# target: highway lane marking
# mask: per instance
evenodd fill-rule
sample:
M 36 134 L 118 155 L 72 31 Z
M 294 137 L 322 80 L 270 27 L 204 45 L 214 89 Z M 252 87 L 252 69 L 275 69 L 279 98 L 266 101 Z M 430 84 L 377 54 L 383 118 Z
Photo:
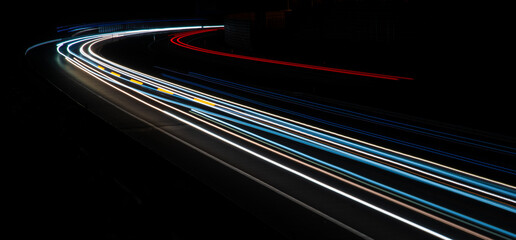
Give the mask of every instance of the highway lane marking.
M 165 89 L 159 88 L 156 89 L 159 91 L 173 95 L 174 93 L 169 91 Z
M 112 71 L 111 74 L 116 76 L 118 77 L 122 76 L 121 75 L 117 73 Z M 141 84 L 140 83 L 140 85 L 141 85 Z
M 130 79 L 130 81 L 139 85 L 143 85 L 143 83 L 139 81 L 132 79 Z
M 197 101 L 202 100 L 200 101 L 205 101 L 201 99 L 194 99 Z M 206 100 L 205 102 L 207 102 Z M 132 79 L 131 78 L 131 80 L 132 80 Z
M 194 98 L 193 100 L 200 102 L 204 104 L 210 105 L 213 106 L 216 104 L 212 103 L 214 105 L 209 104 L 210 102 L 200 99 L 196 99 Z M 135 80 L 131 79 L 131 81 L 140 85 L 144 85 L 143 84 L 142 82 L 139 82 Z M 104 70 L 104 68 L 100 66 L 97 67 L 101 69 Z M 191 98 L 188 100 L 192 100 L 192 98 Z M 109 71 L 105 71 L 106 73 Z
M 208 101 L 197 98 L 194 98 L 193 100 L 204 104 L 207 105 L 211 106 L 215 106 L 215 103 L 212 103 Z

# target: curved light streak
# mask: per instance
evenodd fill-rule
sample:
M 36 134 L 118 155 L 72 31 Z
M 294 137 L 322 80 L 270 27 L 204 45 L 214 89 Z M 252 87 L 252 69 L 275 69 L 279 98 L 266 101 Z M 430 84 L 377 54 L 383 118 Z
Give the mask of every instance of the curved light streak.
M 216 55 L 261 62 L 281 65 L 316 70 L 339 73 L 353 75 L 384 79 L 393 80 L 413 80 L 413 78 L 396 76 L 383 74 L 372 73 L 350 70 L 335 68 L 314 65 L 298 63 L 269 59 L 248 56 L 229 53 L 211 50 L 198 47 L 187 44 L 180 40 L 185 37 L 200 33 L 203 33 L 212 31 L 221 30 L 220 29 L 206 29 L 183 33 L 175 35 L 170 41 L 175 44 L 179 46 L 193 50 Z
M 276 154 L 338 179 L 342 182 L 359 188 L 418 213 L 480 238 L 490 239 L 484 235 L 403 202 L 406 201 L 444 216 L 450 216 L 463 224 L 502 238 L 516 237 L 513 233 L 430 202 L 367 178 L 316 158 L 308 154 L 278 143 L 252 132 L 242 129 L 223 120 L 228 120 L 238 124 L 269 133 L 350 159 L 354 159 L 390 172 L 476 200 L 515 213 L 515 208 L 509 203 L 515 203 L 513 186 L 479 176 L 379 146 L 257 109 L 145 74 L 120 65 L 99 56 L 92 51 L 92 45 L 108 39 L 139 34 L 198 29 L 204 26 L 182 27 L 138 30 L 79 37 L 57 43 L 57 51 L 69 62 L 116 90 L 172 118 L 182 122 L 208 135 L 299 177 L 353 201 L 441 239 L 451 239 L 446 236 L 399 215 L 343 191 L 337 186 L 333 186 L 305 173 L 286 166 L 273 159 L 229 139 L 203 126 L 209 126 L 261 147 Z M 356 180 L 349 181 L 330 172 L 338 173 Z M 252 140 L 249 136 L 277 149 L 272 149 Z M 462 188 L 466 188 L 475 193 L 464 192 Z M 375 190 L 383 191 L 393 197 L 387 196 Z M 211 109 L 220 113 L 211 113 L 205 109 Z M 312 163 L 303 161 L 297 158 L 309 159 Z M 190 112 L 180 109 L 175 106 L 192 110 Z M 187 120 L 179 115 L 189 116 Z M 202 126 L 194 122 L 202 122 Z M 222 125 L 229 126 L 227 130 Z M 482 181 L 490 182 L 485 185 Z M 491 198 L 499 199 L 494 202 Z M 441 182 L 448 182 L 444 186 Z M 507 190 L 503 186 L 512 188 Z

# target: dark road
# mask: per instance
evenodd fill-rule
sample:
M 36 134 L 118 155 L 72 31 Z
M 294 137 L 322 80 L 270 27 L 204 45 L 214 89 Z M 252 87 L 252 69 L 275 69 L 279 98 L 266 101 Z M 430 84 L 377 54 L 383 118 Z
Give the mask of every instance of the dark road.
M 408 239 L 434 237 L 443 239 L 458 238 L 513 238 L 511 222 L 516 210 L 513 161 L 516 153 L 513 139 L 493 134 L 454 125 L 462 120 L 460 115 L 443 114 L 457 109 L 451 104 L 437 116 L 431 111 L 413 111 L 414 107 L 429 105 L 444 106 L 451 97 L 442 96 L 439 100 L 427 100 L 433 91 L 415 92 L 410 90 L 432 86 L 428 82 L 413 80 L 397 81 L 368 79 L 373 75 L 350 76 L 344 73 L 322 73 L 317 69 L 296 69 L 291 66 L 275 66 L 265 62 L 259 63 L 196 51 L 171 44 L 169 35 L 197 28 L 153 29 L 81 36 L 37 47 L 27 53 L 28 61 L 37 72 L 82 106 L 153 151 L 221 193 L 289 238 L 386 238 Z M 184 39 L 191 47 L 202 42 L 202 37 Z

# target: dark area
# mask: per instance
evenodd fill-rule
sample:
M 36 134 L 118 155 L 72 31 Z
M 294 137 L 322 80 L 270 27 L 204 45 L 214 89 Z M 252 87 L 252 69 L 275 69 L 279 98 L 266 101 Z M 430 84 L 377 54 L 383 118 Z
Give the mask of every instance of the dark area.
M 131 19 L 195 17 L 195 2 L 180 4 L 162 11 L 155 11 L 155 5 L 141 8 L 126 7 L 114 12 L 110 10 L 119 4 L 114 2 L 105 4 L 105 11 L 94 10 L 68 11 L 64 3 L 44 3 L 32 4 L 28 10 L 25 6 L 16 5 L 17 12 L 24 20 L 8 26 L 7 30 L 13 38 L 9 39 L 3 38 L 2 43 L 12 46 L 6 49 L 9 60 L 2 99 L 6 107 L 3 114 L 4 136 L 8 143 L 2 146 L 3 157 L 9 170 L 6 185 L 8 205 L 8 228 L 19 238 L 46 236 L 59 239 L 198 239 L 203 237 L 231 239 L 241 239 L 243 233 L 252 233 L 253 239 L 283 239 L 282 235 L 204 184 L 133 140 L 76 103 L 34 72 L 24 58 L 24 52 L 31 45 L 56 38 L 56 27 L 64 25 Z M 51 9 L 46 12 L 39 9 Z
M 455 72 L 447 72 L 441 76 L 434 78 L 433 72 L 425 72 L 420 70 L 421 64 L 430 64 L 428 60 L 417 58 L 406 58 L 406 54 L 414 56 L 410 49 L 399 52 L 400 56 L 381 60 L 385 52 L 363 55 L 354 50 L 346 51 L 346 57 L 338 58 L 334 55 L 341 52 L 337 50 L 331 54 L 318 53 L 310 54 L 283 49 L 279 51 L 236 50 L 224 42 L 224 32 L 220 31 L 215 33 L 205 34 L 203 40 L 192 40 L 191 44 L 204 48 L 250 56 L 274 59 L 363 71 L 412 77 L 416 80 L 396 82 L 332 74 L 321 73 L 317 75 L 305 72 L 301 69 L 293 69 L 287 72 L 282 69 L 269 68 L 267 72 L 260 71 L 261 65 L 257 64 L 256 68 L 244 66 L 233 71 L 254 76 L 240 81 L 273 90 L 290 92 L 290 95 L 300 94 L 306 97 L 310 95 L 394 112 L 447 124 L 466 127 L 471 131 L 477 130 L 496 134 L 500 136 L 511 137 L 516 133 L 512 126 L 515 117 L 510 111 L 506 111 L 514 100 L 511 88 L 505 82 L 495 77 L 501 72 L 495 72 L 493 76 L 489 77 L 484 76 L 482 71 L 475 72 L 476 76 L 471 76 L 465 71 L 463 76 L 454 76 Z M 213 67 L 212 74 L 224 75 L 217 67 Z M 213 59 L 207 66 L 222 64 Z M 494 84 L 487 84 L 483 79 L 489 79 Z M 238 63 L 230 62 L 225 65 L 229 67 Z M 317 56 L 324 56 L 325 61 L 320 60 Z M 224 79 L 230 79 L 229 73 Z M 210 59 L 202 55 L 204 60 Z M 298 45 L 298 49 L 304 49 Z
M 152 238 L 191 239 L 206 234 L 213 238 L 240 239 L 238 232 L 228 231 L 228 227 L 246 232 L 253 232 L 256 239 L 274 239 L 283 237 L 275 231 L 219 194 L 117 130 L 74 102 L 44 79 L 31 72 L 24 59 L 25 49 L 33 44 L 56 38 L 55 29 L 61 25 L 133 19 L 206 16 L 221 21 L 225 14 L 258 9 L 262 11 L 283 9 L 285 5 L 272 1 L 184 1 L 164 4 L 157 2 L 140 5 L 111 1 L 102 5 L 102 10 L 90 5 L 78 11 L 71 11 L 65 2 L 40 2 L 25 6 L 16 3 L 14 19 L 6 15 L 2 19 L 7 25 L 2 42 L 10 61 L 2 95 L 5 108 L 2 119 L 7 143 L 2 146 L 2 158 L 7 165 L 8 214 L 11 229 L 21 238 L 28 236 L 50 236 L 55 238 L 118 239 L 145 239 Z M 400 21 L 412 21 L 409 28 L 414 28 L 406 42 L 392 44 L 383 42 L 368 49 L 366 55 L 359 55 L 368 45 L 361 45 L 352 51 L 363 63 L 374 53 L 382 55 L 374 60 L 382 71 L 389 71 L 394 64 L 386 56 L 409 44 L 404 53 L 413 59 L 398 57 L 399 61 L 411 67 L 398 70 L 435 87 L 428 89 L 417 89 L 435 97 L 457 94 L 453 105 L 466 108 L 470 120 L 465 125 L 496 124 L 482 128 L 512 137 L 515 130 L 510 113 L 515 101 L 510 71 L 511 52 L 506 41 L 510 29 L 501 7 L 494 7 L 495 16 L 486 16 L 491 11 L 483 6 L 436 6 L 423 10 L 411 5 L 411 17 Z M 301 46 L 312 52 L 311 56 L 320 56 L 324 52 L 338 56 L 339 52 L 331 52 L 330 45 L 320 48 L 310 48 L 301 42 L 287 49 L 285 55 Z M 371 7 L 385 2 L 369 1 Z M 443 112 L 441 119 L 446 119 L 447 113 Z M 318 12 L 315 16 L 322 16 L 325 12 Z
M 10 86 L 6 98 L 8 102 L 7 114 L 11 119 L 8 138 L 10 142 L 6 157 L 15 166 L 16 174 L 11 180 L 15 204 L 12 222 L 17 226 L 16 232 L 22 236 L 49 236 L 60 238 L 99 239 L 139 239 L 156 238 L 179 239 L 196 239 L 207 236 L 230 239 L 240 239 L 242 233 L 254 232 L 257 238 L 282 238 L 278 233 L 216 192 L 133 140 L 74 102 L 44 79 L 30 72 L 27 65 L 23 80 Z

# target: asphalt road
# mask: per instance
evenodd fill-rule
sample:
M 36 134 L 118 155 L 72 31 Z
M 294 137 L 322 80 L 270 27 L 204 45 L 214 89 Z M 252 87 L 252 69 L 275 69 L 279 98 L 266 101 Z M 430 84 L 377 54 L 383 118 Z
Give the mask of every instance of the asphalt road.
M 337 78 L 334 74 L 324 74 L 311 70 L 303 71 L 212 56 L 173 46 L 168 33 L 131 37 L 97 43 L 84 39 L 86 49 L 93 45 L 92 52 L 98 52 L 97 63 L 90 63 L 64 52 L 67 42 L 59 54 L 54 44 L 47 44 L 30 51 L 28 57 L 32 66 L 61 90 L 87 109 L 231 199 L 289 238 L 340 238 L 344 236 L 359 238 L 391 238 L 406 239 L 449 236 L 453 238 L 512 236 L 510 219 L 514 219 L 513 195 L 515 190 L 510 186 L 501 187 L 501 182 L 511 184 L 514 180 L 510 162 L 515 157 L 511 142 L 504 138 L 451 128 L 447 125 L 363 106 L 342 102 L 339 94 L 331 94 L 312 79 L 325 83 Z M 351 77 L 349 87 L 379 85 L 390 91 L 399 85 Z M 239 110 L 233 102 L 245 102 L 246 114 L 232 115 Z M 67 49 L 84 57 L 80 50 L 81 42 Z M 266 119 L 250 107 L 269 110 Z M 291 80 L 303 74 L 301 85 L 283 78 L 290 75 Z M 162 82 L 129 69 L 147 73 L 166 80 Z M 466 180 L 455 168 L 471 173 Z M 472 174 L 478 174 L 490 179 L 487 184 Z M 127 68 L 106 62 L 106 58 Z M 323 89 L 306 93 L 312 87 Z M 187 92 L 186 87 L 200 92 Z M 469 183 L 474 187 L 463 191 Z M 223 97 L 229 100 L 221 100 L 212 96 Z M 83 72 L 81 67 L 96 76 Z M 314 137 L 323 142 L 313 142 Z M 386 150 L 378 146 L 396 149 Z M 287 119 L 278 119 L 278 114 Z

